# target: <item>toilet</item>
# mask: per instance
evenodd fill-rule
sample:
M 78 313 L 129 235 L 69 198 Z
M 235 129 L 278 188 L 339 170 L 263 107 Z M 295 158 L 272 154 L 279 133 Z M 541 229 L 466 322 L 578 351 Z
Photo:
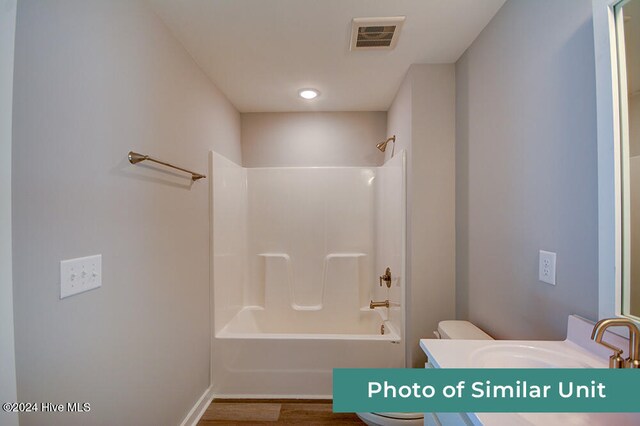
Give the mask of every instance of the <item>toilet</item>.
M 437 338 L 446 339 L 485 340 L 493 340 L 493 338 L 468 321 L 448 320 L 439 322 L 437 331 L 433 331 Z M 356 413 L 359 418 L 365 423 L 370 426 L 422 426 L 424 423 L 424 413 Z

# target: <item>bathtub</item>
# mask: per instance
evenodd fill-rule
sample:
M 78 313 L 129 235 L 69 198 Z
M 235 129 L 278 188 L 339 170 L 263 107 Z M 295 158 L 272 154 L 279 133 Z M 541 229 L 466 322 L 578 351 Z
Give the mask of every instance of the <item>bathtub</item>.
M 400 335 L 391 323 L 384 318 L 380 311 L 367 309 L 356 312 L 352 315 L 341 315 L 323 311 L 291 310 L 285 316 L 278 312 L 266 310 L 260 307 L 245 307 L 215 336 L 221 339 L 292 339 L 315 340 L 363 340 L 396 342 L 400 340 Z
M 382 310 L 361 310 L 356 312 L 357 321 L 342 322 L 322 311 L 290 311 L 285 315 L 258 307 L 245 307 L 215 335 L 213 344 L 215 348 L 212 367 L 213 377 L 213 392 L 217 398 L 309 398 L 331 399 L 332 395 L 332 368 L 403 368 L 403 349 L 398 331 L 382 316 Z M 384 323 L 386 333 L 381 335 L 381 327 Z

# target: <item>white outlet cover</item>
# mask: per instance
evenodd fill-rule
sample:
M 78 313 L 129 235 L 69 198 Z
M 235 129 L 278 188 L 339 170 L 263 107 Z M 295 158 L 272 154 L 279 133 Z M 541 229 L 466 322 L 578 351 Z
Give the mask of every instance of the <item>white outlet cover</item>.
M 60 261 L 60 298 L 62 299 L 80 293 L 100 287 L 102 283 L 101 262 L 101 255 L 92 256 Z
M 539 280 L 552 285 L 556 285 L 556 253 L 540 250 L 539 253 Z

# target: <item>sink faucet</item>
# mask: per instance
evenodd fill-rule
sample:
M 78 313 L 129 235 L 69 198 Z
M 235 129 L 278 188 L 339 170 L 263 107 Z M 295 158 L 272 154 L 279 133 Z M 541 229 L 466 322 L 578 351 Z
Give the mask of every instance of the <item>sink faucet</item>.
M 384 307 L 389 308 L 390 304 L 388 298 L 387 300 L 379 302 L 370 301 L 370 309 L 373 309 L 379 307 Z
M 636 325 L 630 320 L 625 318 L 610 318 L 598 321 L 594 326 L 591 337 L 596 342 L 614 351 L 614 354 L 610 357 L 609 368 L 640 368 L 640 331 Z M 629 343 L 628 358 L 624 361 L 621 356 L 623 350 L 612 345 L 602 340 L 605 332 L 610 327 L 616 327 L 619 326 L 626 326 L 629 330 Z

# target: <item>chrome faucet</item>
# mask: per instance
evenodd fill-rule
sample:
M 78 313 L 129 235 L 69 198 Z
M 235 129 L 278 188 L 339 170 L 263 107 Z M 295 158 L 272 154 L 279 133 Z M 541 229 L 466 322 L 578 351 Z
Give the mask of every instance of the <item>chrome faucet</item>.
M 389 308 L 390 304 L 388 298 L 387 300 L 379 302 L 375 302 L 371 300 L 370 305 L 370 309 L 373 309 L 379 307 L 384 307 Z
M 610 357 L 609 368 L 640 368 L 640 331 L 636 325 L 631 320 L 624 318 L 610 318 L 598 321 L 594 326 L 591 337 L 596 342 L 614 351 L 614 354 Z M 602 340 L 605 332 L 610 327 L 616 327 L 619 326 L 626 326 L 629 330 L 629 344 L 628 357 L 625 361 L 621 356 L 623 350 L 612 345 Z

